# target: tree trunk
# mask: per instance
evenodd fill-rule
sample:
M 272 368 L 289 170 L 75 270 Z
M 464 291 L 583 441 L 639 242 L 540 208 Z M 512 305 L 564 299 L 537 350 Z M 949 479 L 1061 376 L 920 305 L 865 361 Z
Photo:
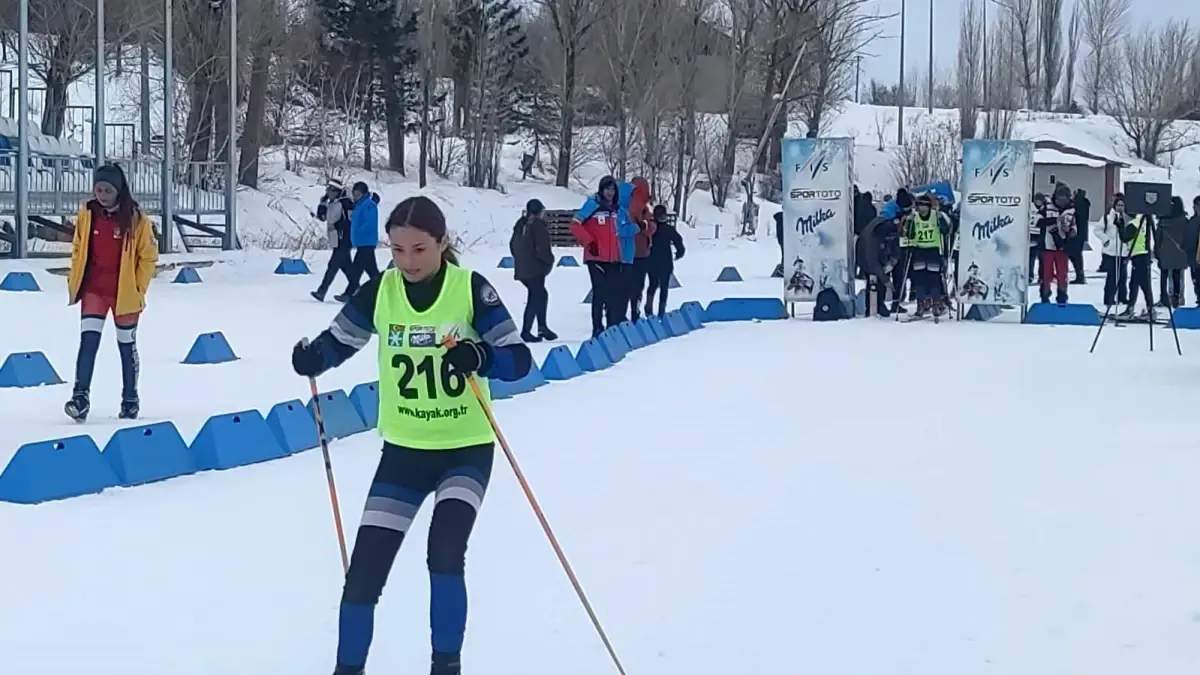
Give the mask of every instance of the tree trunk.
M 265 49 L 257 49 L 251 63 L 245 125 L 242 138 L 238 170 L 239 183 L 257 189 L 259 178 L 259 158 L 263 139 L 267 92 L 270 73 L 270 52 Z
M 189 87 L 189 109 L 185 125 L 185 141 L 188 147 L 187 157 L 189 162 L 206 162 L 210 160 L 212 137 L 212 115 L 213 103 L 210 96 L 211 82 L 204 73 L 196 73 Z
M 389 169 L 405 174 L 404 150 L 406 123 L 404 107 L 394 63 L 390 59 L 382 66 L 382 75 L 383 81 L 382 92 L 384 99 L 386 121 Z
M 374 90 L 376 67 L 373 57 L 368 63 L 368 73 L 362 123 L 364 147 L 363 151 L 364 161 L 364 170 L 373 172 L 373 154 L 372 150 L 373 140 L 372 128 L 374 119 Z
M 41 124 L 41 133 L 48 136 L 60 137 L 64 129 L 66 112 L 68 104 L 68 85 L 61 75 L 61 71 L 52 66 L 45 81 L 43 112 Z
M 562 110 L 562 126 L 560 130 L 558 154 L 556 172 L 556 186 L 565 188 L 569 185 L 573 144 L 573 130 L 575 114 L 576 76 L 577 56 L 574 45 L 567 45 L 564 56 L 564 74 L 561 106 Z
M 152 129 L 150 119 L 151 100 L 150 87 L 150 46 L 147 39 L 149 35 L 143 34 L 139 42 L 140 51 L 139 60 L 139 103 L 140 113 L 139 117 L 141 142 L 140 151 L 142 155 L 150 155 Z
M 419 146 L 419 164 L 418 171 L 419 187 L 423 189 L 427 186 L 427 176 L 428 156 L 430 137 L 430 111 L 432 100 L 431 83 L 432 75 L 428 56 L 425 56 L 422 77 L 422 98 L 421 121 Z

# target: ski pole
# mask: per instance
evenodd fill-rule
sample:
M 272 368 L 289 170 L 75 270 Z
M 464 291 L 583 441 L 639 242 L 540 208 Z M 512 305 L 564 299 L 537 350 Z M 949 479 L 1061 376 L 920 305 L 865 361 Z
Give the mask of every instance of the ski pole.
M 319 441 L 322 453 L 336 532 L 344 574 L 348 574 L 349 562 L 344 532 L 331 461 L 331 455 L 319 402 L 319 393 L 315 377 L 309 376 L 309 381 L 313 405 L 313 413 L 317 428 Z
M 556 537 L 493 414 L 491 407 L 486 400 L 476 377 L 468 374 L 467 380 L 488 421 L 515 476 L 541 527 L 603 644 L 620 675 L 627 675 L 625 670 L 595 611 Z M 442 345 L 452 348 L 458 341 L 452 336 L 447 336 Z

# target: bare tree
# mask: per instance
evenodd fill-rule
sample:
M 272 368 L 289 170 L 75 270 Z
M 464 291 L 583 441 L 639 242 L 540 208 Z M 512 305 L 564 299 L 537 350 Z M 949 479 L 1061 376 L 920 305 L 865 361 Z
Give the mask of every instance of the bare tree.
M 640 87 L 644 78 L 646 85 L 653 83 L 656 68 L 655 56 L 659 49 L 652 39 L 660 32 L 662 14 L 667 4 L 666 0 L 640 0 L 635 2 L 623 0 L 605 4 L 599 31 L 599 42 L 606 66 L 601 87 L 616 123 L 615 146 L 615 171 L 619 180 L 626 180 L 630 158 L 631 114 L 643 101 L 638 99 L 652 87 Z
M 1061 98 L 1062 108 L 1068 112 L 1076 111 L 1075 98 L 1075 89 L 1076 73 L 1082 29 L 1082 13 L 1078 4 L 1072 10 L 1067 29 L 1066 61 L 1063 76 L 1063 82 Z
M 893 178 L 897 185 L 906 186 L 926 185 L 935 181 L 946 180 L 953 185 L 958 185 L 961 172 L 961 135 L 956 122 L 930 120 L 911 129 L 906 133 L 905 143 L 897 149 L 892 162 Z
M 673 76 L 678 82 L 672 147 L 675 161 L 672 195 L 673 211 L 682 217 L 686 210 L 686 203 L 696 173 L 697 111 L 698 84 L 701 71 L 701 57 L 711 42 L 705 19 L 713 9 L 713 0 L 680 0 L 666 35 L 667 53 L 674 66 Z
M 581 51 L 587 47 L 589 35 L 599 18 L 597 0 L 539 0 L 542 10 L 549 15 L 562 56 L 562 64 L 558 89 L 559 103 L 562 114 L 562 126 L 559 139 L 556 173 L 556 186 L 568 187 L 571 176 L 571 157 L 579 81 L 578 64 Z
M 855 59 L 866 46 L 880 35 L 880 21 L 885 18 L 867 9 L 867 0 L 817 0 L 808 11 L 815 25 L 806 56 L 811 56 L 812 67 L 802 82 L 807 85 L 798 107 L 809 130 L 819 130 L 827 112 L 831 105 L 848 97 L 853 88 Z
M 983 61 L 983 44 L 984 26 L 980 3 L 990 0 L 966 0 L 960 19 L 960 30 L 957 59 L 957 84 L 959 123 L 962 138 L 974 138 L 976 134 L 977 113 L 981 97 Z
M 1082 82 L 1086 106 L 1093 113 L 1099 112 L 1104 104 L 1103 97 L 1107 81 L 1112 78 L 1120 47 L 1120 38 L 1126 29 L 1131 0 L 1080 0 L 1079 9 L 1082 15 L 1082 37 L 1090 51 L 1082 65 Z
M 728 121 L 724 135 L 720 163 L 714 165 L 712 161 L 705 162 L 712 188 L 711 192 L 714 205 L 724 207 L 734 173 L 738 138 L 734 130 L 739 109 L 747 92 L 753 69 L 753 58 L 756 54 L 758 26 L 763 14 L 763 8 L 759 2 L 743 0 L 723 0 L 720 7 L 724 16 L 717 22 L 728 36 L 724 49 L 729 79 L 726 95 L 726 115 Z
M 1063 63 L 1063 8 L 1064 0 L 1039 0 L 1039 16 L 1038 23 L 1040 52 L 1042 69 L 1041 88 L 1041 99 L 1042 109 L 1049 110 L 1053 109 L 1054 99 L 1062 75 Z
M 1036 32 L 1036 18 L 1034 8 L 1034 0 L 1007 0 L 1002 5 L 1006 10 L 1011 23 L 1012 36 L 1017 50 L 1018 81 L 1024 96 L 1023 106 L 1033 109 L 1037 101 L 1039 77 L 1038 42 Z
M 1197 40 L 1187 21 L 1170 20 L 1158 28 L 1148 26 L 1124 39 L 1115 66 L 1117 77 L 1108 80 L 1104 96 L 1109 102 L 1109 111 L 1129 141 L 1131 150 L 1138 158 L 1155 163 L 1160 156 L 1200 142 L 1189 126 L 1176 123 L 1200 111 L 1200 101 L 1193 97 L 1191 85 L 1193 57 L 1197 49 Z

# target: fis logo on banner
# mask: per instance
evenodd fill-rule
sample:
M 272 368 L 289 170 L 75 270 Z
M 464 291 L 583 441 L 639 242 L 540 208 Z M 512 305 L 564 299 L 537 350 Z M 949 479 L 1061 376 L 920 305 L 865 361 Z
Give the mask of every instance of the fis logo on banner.
M 802 235 L 807 235 L 816 231 L 820 225 L 834 218 L 835 212 L 830 209 L 819 209 L 810 215 L 801 217 L 797 219 L 796 228 Z
M 815 179 L 820 174 L 829 171 L 830 165 L 830 159 L 828 150 L 821 149 L 813 152 L 803 163 L 796 165 L 795 172 L 800 173 L 807 171 L 811 179 Z
M 1004 195 L 994 195 L 979 193 L 972 193 L 967 195 L 967 203 L 971 205 L 1015 208 L 1022 206 L 1022 199 L 1020 196 Z
M 834 189 L 830 190 L 816 190 L 800 188 L 795 188 L 790 191 L 790 199 L 796 199 L 826 201 L 836 201 L 842 199 L 842 191 Z
M 1002 215 L 998 215 L 985 221 L 975 223 L 972 229 L 972 234 L 976 240 L 989 240 L 998 231 L 1012 224 L 1014 220 L 1013 216 Z
M 978 178 L 985 177 L 989 179 L 991 185 L 995 185 L 1000 178 L 1009 178 L 1012 174 L 1013 161 L 1011 148 L 1006 148 L 1005 150 L 995 155 L 985 166 L 975 169 L 974 176 Z

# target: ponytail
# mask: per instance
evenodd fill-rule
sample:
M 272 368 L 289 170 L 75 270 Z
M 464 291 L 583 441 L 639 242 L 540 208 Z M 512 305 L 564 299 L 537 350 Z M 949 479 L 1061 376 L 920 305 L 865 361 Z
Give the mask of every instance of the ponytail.
M 448 244 L 442 253 L 442 262 L 452 264 L 457 266 L 460 264 L 458 252 L 453 244 Z

